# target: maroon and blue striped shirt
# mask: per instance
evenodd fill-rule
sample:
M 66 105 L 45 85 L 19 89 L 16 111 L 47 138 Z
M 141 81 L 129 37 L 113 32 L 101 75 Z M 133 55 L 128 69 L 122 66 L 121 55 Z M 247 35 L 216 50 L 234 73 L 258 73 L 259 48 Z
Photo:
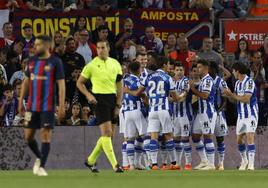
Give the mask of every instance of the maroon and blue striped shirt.
M 65 79 L 63 66 L 61 61 L 58 57 L 52 56 L 47 59 L 40 59 L 36 55 L 29 60 L 29 62 L 25 74 L 30 80 L 29 85 L 29 94 L 27 106 L 27 110 L 34 112 L 48 112 L 55 111 L 56 95 L 56 88 L 57 80 Z

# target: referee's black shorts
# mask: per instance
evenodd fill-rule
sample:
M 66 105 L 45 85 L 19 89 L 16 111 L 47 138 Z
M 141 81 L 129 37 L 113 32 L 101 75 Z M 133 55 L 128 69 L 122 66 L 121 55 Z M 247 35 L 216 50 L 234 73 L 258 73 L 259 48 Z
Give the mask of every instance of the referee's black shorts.
M 114 116 L 114 112 L 116 105 L 116 95 L 114 94 L 94 94 L 95 97 L 97 101 L 97 104 L 95 109 L 97 125 L 99 125 L 105 122 L 110 121 L 113 123 L 116 123 L 116 120 Z

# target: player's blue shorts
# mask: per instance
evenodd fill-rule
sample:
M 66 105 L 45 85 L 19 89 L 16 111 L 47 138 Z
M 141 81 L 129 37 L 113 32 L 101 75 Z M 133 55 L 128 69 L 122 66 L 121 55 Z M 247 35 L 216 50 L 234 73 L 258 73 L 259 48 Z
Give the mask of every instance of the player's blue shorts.
M 53 129 L 56 122 L 55 120 L 55 116 L 54 112 L 26 112 L 24 121 L 25 120 L 24 124 L 25 128 L 35 129 L 46 128 Z

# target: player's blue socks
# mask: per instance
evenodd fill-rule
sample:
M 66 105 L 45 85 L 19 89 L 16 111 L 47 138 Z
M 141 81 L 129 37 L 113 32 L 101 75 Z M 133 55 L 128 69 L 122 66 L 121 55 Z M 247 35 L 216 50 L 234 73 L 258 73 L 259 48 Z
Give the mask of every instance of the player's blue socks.
M 162 141 L 159 141 L 160 149 L 161 156 L 161 160 L 162 164 L 167 164 L 168 155 L 168 151 L 166 145 L 166 143 Z
M 129 165 L 127 153 L 127 143 L 125 140 L 122 145 L 122 165 L 123 167 L 127 167 Z
M 150 157 L 152 161 L 152 163 L 153 165 L 157 164 L 157 159 L 159 147 L 159 144 L 157 140 L 151 140 L 150 143 Z
M 48 155 L 49 155 L 50 147 L 50 143 L 42 143 L 41 151 L 42 155 L 41 160 L 41 165 L 40 166 L 44 168 L 47 161 Z
M 134 160 L 135 150 L 134 141 L 127 141 L 127 145 L 126 148 L 127 154 L 129 165 L 133 166 L 134 164 Z
M 247 146 L 248 154 L 249 166 L 254 166 L 255 159 L 255 155 L 256 149 L 255 144 L 252 144 Z
M 35 139 L 28 141 L 28 145 L 31 150 L 36 156 L 37 158 L 41 159 L 41 153 L 38 147 L 38 144 Z
M 205 151 L 205 147 L 202 140 L 198 139 L 193 139 L 193 141 L 199 156 L 201 160 L 201 162 L 206 162 L 208 161 L 207 156 Z
M 223 142 L 218 142 L 217 144 L 218 158 L 219 164 L 223 164 L 224 163 L 225 151 L 225 143 Z
M 138 137 L 135 141 L 135 155 L 134 162 L 135 166 L 141 166 L 141 163 L 143 151 L 143 139 L 140 137 Z
M 247 160 L 246 145 L 244 144 L 239 144 L 238 147 L 242 160 L 245 161 Z
M 166 148 L 168 152 L 170 159 L 171 162 L 174 166 L 176 163 L 176 157 L 175 144 L 172 138 L 170 141 L 169 139 L 166 143 Z
M 191 165 L 192 161 L 192 148 L 190 144 L 189 139 L 187 140 L 183 140 L 183 143 L 185 155 L 185 161 L 186 165 Z
M 215 165 L 215 147 L 212 139 L 204 139 L 206 151 L 207 156 L 209 164 L 213 166 Z
M 148 167 L 152 164 L 149 163 L 151 162 L 150 155 L 150 136 L 145 136 L 144 139 L 143 144 L 143 148 L 146 154 L 145 161 L 146 167 Z
M 181 141 L 175 140 L 175 146 L 177 157 L 177 164 L 181 166 L 182 155 L 183 153 L 184 146 L 182 142 Z

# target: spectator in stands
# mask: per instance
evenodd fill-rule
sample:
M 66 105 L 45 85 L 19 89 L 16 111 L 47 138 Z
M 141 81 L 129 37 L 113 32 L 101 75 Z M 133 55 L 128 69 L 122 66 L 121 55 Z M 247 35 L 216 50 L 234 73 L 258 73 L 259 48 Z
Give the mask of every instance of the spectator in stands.
M 178 47 L 179 49 L 174 51 L 169 54 L 169 57 L 176 61 L 180 61 L 183 65 L 185 70 L 185 75 L 189 76 L 189 72 L 192 65 L 191 64 L 191 60 L 196 54 L 193 52 L 189 50 L 189 43 L 187 37 L 183 35 L 178 38 Z
M 215 12 L 214 12 L 217 17 L 221 15 L 224 11 L 226 9 L 232 10 L 235 15 L 235 16 L 240 17 L 245 17 L 247 14 L 248 4 L 248 0 L 214 0 L 213 3 L 213 7 Z
M 264 42 L 263 46 L 258 50 L 262 53 L 263 66 L 265 70 L 265 80 L 268 81 L 268 34 L 264 36 Z M 268 102 L 268 88 L 266 89 L 265 90 L 265 100 L 267 104 Z
M 253 55 L 252 60 L 252 62 L 250 68 L 250 76 L 254 79 L 257 89 L 257 95 L 259 110 L 259 124 L 261 125 L 265 125 L 267 120 L 264 116 L 265 116 L 265 112 L 267 112 L 267 107 L 268 109 L 266 98 L 268 97 L 265 97 L 265 90 L 268 89 L 268 85 L 265 73 L 265 70 L 263 66 L 263 62 L 261 56 L 261 52 L 257 51 L 255 51 L 251 54 Z
M 82 119 L 84 122 L 88 122 L 90 119 L 94 118 L 94 116 L 91 111 L 90 106 L 88 104 L 84 104 L 86 105 L 83 105 L 82 110 Z
M 23 49 L 25 45 L 24 41 L 22 40 L 17 40 L 11 45 L 10 49 L 7 54 L 7 61 L 5 67 L 7 75 L 8 80 L 10 80 L 11 76 L 15 73 L 14 72 L 21 70 L 21 66 L 22 56 Z
M 221 54 L 222 54 L 223 50 L 224 51 L 222 47 L 222 43 L 221 39 L 218 35 L 214 35 L 216 36 L 213 36 L 213 50 L 218 53 Z
M 118 3 L 118 8 L 121 9 L 126 9 L 130 10 L 140 8 L 142 8 L 142 1 L 140 0 L 119 0 Z
M 238 41 L 237 51 L 236 49 L 235 54 L 235 60 L 236 60 L 244 64 L 249 68 L 250 64 L 250 52 L 248 43 L 246 39 L 242 38 Z
M 164 0 L 143 0 L 143 8 L 155 8 L 162 9 L 164 4 Z
M 67 125 L 70 126 L 80 126 L 81 124 L 82 108 L 80 103 L 76 102 L 77 103 L 73 103 L 71 107 L 71 111 L 72 115 L 71 115 L 70 119 L 67 120 Z
M 3 24 L 3 29 L 2 27 L 3 34 L 3 38 L 0 38 L 0 48 L 7 47 L 11 45 L 14 41 L 15 37 L 14 39 L 13 32 L 13 27 L 12 23 L 8 22 L 7 22 Z
M 47 10 L 54 9 L 63 10 L 64 12 L 68 12 L 72 10 L 76 10 L 77 8 L 76 4 L 76 0 L 46 0 L 45 3 L 45 9 Z
M 136 55 L 136 47 L 132 40 L 133 39 L 127 38 L 125 38 L 123 43 L 123 47 L 122 51 L 119 52 L 120 55 L 119 59 L 123 60 L 127 60 L 132 61 L 135 59 Z
M 24 0 L 25 3 L 30 10 L 41 11 L 45 11 L 49 9 L 49 6 L 47 7 L 46 8 L 44 0 L 39 0 L 41 1 L 37 0 Z
M 267 17 L 268 15 L 268 4 L 267 0 L 255 0 L 255 3 L 254 1 L 250 1 L 249 4 L 249 11 L 252 16 L 257 17 Z
M 25 44 L 25 46 L 23 50 L 23 55 L 22 53 L 23 58 L 29 57 L 29 48 L 34 45 L 35 38 L 33 34 L 33 30 L 31 25 L 27 24 L 23 27 L 24 39 L 23 37 Z
M 189 8 L 195 8 L 204 9 L 208 9 L 212 8 L 213 2 L 213 0 L 189 0 Z
M 141 44 L 145 46 L 147 51 L 153 51 L 159 53 L 161 53 L 163 49 L 163 44 L 160 38 L 156 37 L 155 34 L 155 28 L 151 25 L 145 27 L 145 35 L 144 35 L 140 38 Z
M 186 9 L 188 6 L 189 0 L 165 0 L 165 7 L 169 9 Z
M 54 33 L 53 42 L 53 49 L 54 55 L 59 56 L 57 57 L 61 57 L 64 54 L 65 50 L 65 45 L 63 36 L 61 32 L 62 31 L 57 31 Z
M 198 54 L 197 54 L 200 59 L 204 59 L 208 61 L 215 61 L 218 65 L 222 65 L 223 67 L 223 59 L 221 55 L 213 50 L 213 42 L 212 38 L 208 37 L 204 38 L 203 41 L 202 48 Z
M 80 43 L 79 42 L 80 38 L 79 40 L 80 36 L 80 31 L 76 31 L 73 35 L 73 37 L 76 43 Z
M 171 52 L 176 51 L 177 47 L 177 39 L 175 33 L 171 33 L 167 36 L 167 40 L 162 52 L 164 56 L 168 57 Z
M 128 18 L 124 20 L 124 24 L 123 27 L 124 31 L 120 33 L 116 36 L 116 40 L 114 41 L 116 41 L 115 46 L 119 51 L 121 51 L 123 46 L 123 42 L 127 39 L 131 40 L 133 45 L 134 45 L 135 47 L 138 42 L 138 37 L 135 33 L 133 29 L 134 27 L 134 25 L 132 19 Z
M 117 58 L 117 53 L 115 47 L 115 41 L 110 38 L 108 38 L 109 33 L 109 29 L 108 26 L 104 25 L 100 26 L 98 28 L 98 40 L 103 41 L 108 41 L 110 46 L 110 57 L 115 58 Z
M 0 49 L 0 87 L 1 89 L 6 83 L 7 85 L 8 81 L 6 71 L 4 65 L 6 64 L 7 58 L 6 50 L 4 49 Z M 3 90 L 2 92 L 0 88 L 0 98 L 1 97 Z
M 2 125 L 3 126 L 10 126 L 12 125 L 16 115 L 18 112 L 18 99 L 14 94 L 14 93 L 13 89 L 11 85 L 7 84 L 8 85 L 5 85 L 3 89 L 4 97 L 1 101 L 0 104 L 0 122 Z
M 29 60 L 30 59 L 24 59 L 21 64 L 21 70 L 15 72 L 12 76 L 9 82 L 10 85 L 13 85 L 15 80 L 19 80 L 23 81 L 23 80 L 25 76 L 25 69 L 27 64 Z
M 103 15 L 100 15 L 96 16 L 95 30 L 92 31 L 92 41 L 95 45 L 99 39 L 98 28 L 101 26 L 105 26 L 107 25 L 105 21 L 105 17 Z M 108 29 L 108 39 L 109 43 L 111 41 L 115 41 L 115 37 L 113 33 L 113 32 Z
M 74 35 L 75 32 L 80 31 L 84 29 L 87 29 L 88 21 L 86 17 L 82 16 L 78 16 L 76 19 L 75 25 L 74 26 L 71 30 L 70 34 L 73 35 Z
M 84 29 L 79 32 L 79 41 L 76 52 L 81 55 L 82 55 L 86 64 L 90 62 L 97 54 L 96 48 L 95 44 L 91 43 L 91 41 L 89 39 L 89 32 L 85 29 Z
M 96 9 L 97 9 L 103 12 L 107 12 L 111 10 L 112 9 L 116 9 L 117 7 L 117 0 L 93 0 L 92 5 L 93 8 Z
M 82 9 L 91 9 L 92 8 L 92 4 L 93 0 L 77 0 L 76 6 L 77 4 L 77 9 L 81 10 Z
M 82 69 L 85 65 L 85 61 L 83 57 L 83 56 L 76 52 L 76 45 L 75 41 L 73 37 L 69 37 L 66 41 L 66 49 L 64 54 L 61 58 L 63 63 L 65 75 L 65 79 L 68 80 L 72 79 L 71 78 L 71 74 L 75 68 L 76 69 L 82 70 Z
M 129 59 L 133 60 L 135 58 L 136 54 L 136 48 L 138 40 L 138 36 L 135 33 L 133 29 L 134 25 L 132 20 L 129 18 L 128 18 L 124 20 L 124 31 L 120 33 L 116 36 L 116 41 L 115 46 L 119 54 L 119 58 L 120 60 L 125 59 Z

